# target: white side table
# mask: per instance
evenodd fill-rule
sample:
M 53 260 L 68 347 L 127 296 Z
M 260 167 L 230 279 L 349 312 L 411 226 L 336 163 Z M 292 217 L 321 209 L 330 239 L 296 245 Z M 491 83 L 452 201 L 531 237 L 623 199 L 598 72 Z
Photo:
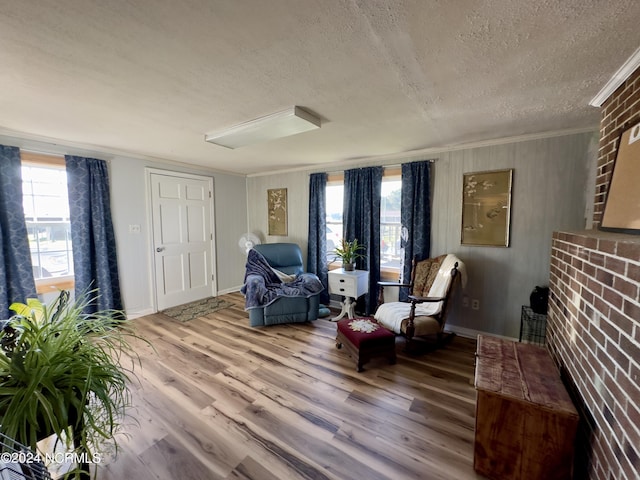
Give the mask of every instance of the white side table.
M 329 292 L 333 294 L 343 295 L 345 297 L 342 303 L 342 309 L 339 315 L 330 320 L 337 321 L 341 319 L 346 315 L 352 320 L 354 317 L 355 300 L 368 292 L 368 286 L 369 272 L 361 270 L 347 271 L 341 268 L 339 269 L 328 271 L 328 276 Z

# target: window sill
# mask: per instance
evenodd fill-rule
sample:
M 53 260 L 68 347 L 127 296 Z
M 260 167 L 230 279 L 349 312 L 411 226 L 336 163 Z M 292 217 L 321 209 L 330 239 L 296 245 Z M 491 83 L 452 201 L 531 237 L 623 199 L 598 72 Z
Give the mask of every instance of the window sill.
M 388 269 L 382 268 L 380 274 L 380 280 L 385 281 L 399 281 L 400 275 L 399 270 L 395 269 Z M 334 262 L 328 265 L 328 269 L 329 271 L 338 269 L 342 267 L 338 262 Z
M 399 270 L 395 269 L 388 269 L 382 268 L 380 274 L 380 279 L 383 281 L 399 281 L 400 275 L 400 274 Z
M 55 279 L 37 280 L 36 283 L 36 291 L 39 295 L 65 290 L 73 290 L 75 285 L 74 277 L 60 277 Z

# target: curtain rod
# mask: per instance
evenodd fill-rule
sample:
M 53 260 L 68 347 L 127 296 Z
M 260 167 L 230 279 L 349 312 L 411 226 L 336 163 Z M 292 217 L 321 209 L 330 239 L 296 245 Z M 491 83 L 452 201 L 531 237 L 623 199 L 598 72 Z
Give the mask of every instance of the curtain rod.
M 30 154 L 38 156 L 39 155 L 58 158 L 64 161 L 66 155 L 72 156 L 76 156 L 101 160 L 108 164 L 112 164 L 110 159 L 99 158 L 95 153 L 87 155 L 88 154 L 75 154 L 55 152 L 53 153 L 50 151 L 45 150 L 41 150 L 37 148 L 25 148 L 19 147 L 20 151 L 28 155 Z
M 309 175 L 316 173 L 325 173 L 328 175 L 339 174 L 344 173 L 345 170 L 348 170 L 360 168 L 367 168 L 371 166 L 381 166 L 384 168 L 399 168 L 404 164 L 400 163 L 401 164 L 381 165 L 369 165 L 361 167 L 346 168 L 341 170 L 336 170 L 324 172 L 310 172 Z M 422 161 L 426 161 L 430 163 L 435 163 L 438 159 L 428 159 L 424 160 L 416 160 L 417 162 Z M 414 163 L 412 162 L 403 162 L 406 163 Z

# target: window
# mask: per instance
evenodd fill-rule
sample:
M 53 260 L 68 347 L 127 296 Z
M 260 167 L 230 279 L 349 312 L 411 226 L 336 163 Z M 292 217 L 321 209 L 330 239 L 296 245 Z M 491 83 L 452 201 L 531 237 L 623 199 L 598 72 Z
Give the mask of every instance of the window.
M 387 175 L 385 171 L 382 182 L 381 191 L 380 235 L 381 275 L 384 278 L 391 277 L 397 279 L 400 272 L 401 258 L 402 253 L 400 247 L 401 221 L 401 179 L 399 175 Z
M 401 225 L 400 212 L 401 186 L 401 175 L 400 168 L 385 169 L 382 182 L 380 227 L 381 231 L 380 245 L 381 259 L 381 278 L 395 280 L 399 278 L 401 261 L 400 240 Z M 326 225 L 327 261 L 330 269 L 339 268 L 339 263 L 334 261 L 333 250 L 340 242 L 343 237 L 343 209 L 344 179 L 343 175 L 329 175 L 326 188 Z
M 45 164 L 25 162 L 25 154 L 23 154 L 22 176 L 23 180 L 23 204 L 33 267 L 33 273 L 37 286 L 54 284 L 60 285 L 62 281 L 68 281 L 73 274 L 73 260 L 70 230 L 70 219 L 67 186 L 66 172 L 62 161 L 54 157 L 54 162 L 59 164 Z
M 339 180 L 331 179 L 327 182 L 326 191 L 326 235 L 327 261 L 330 268 L 338 268 L 340 265 L 336 263 L 332 265 L 335 259 L 334 249 L 339 246 L 343 236 L 343 195 L 344 189 L 343 180 L 341 177 Z

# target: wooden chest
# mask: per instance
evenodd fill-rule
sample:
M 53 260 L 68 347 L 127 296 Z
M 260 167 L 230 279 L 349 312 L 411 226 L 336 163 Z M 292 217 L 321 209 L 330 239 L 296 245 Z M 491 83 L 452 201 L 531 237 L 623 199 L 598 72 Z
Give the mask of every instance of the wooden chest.
M 559 376 L 558 371 L 547 351 L 541 347 L 480 335 L 478 339 L 475 381 L 477 392 L 476 421 L 474 452 L 474 469 L 489 478 L 497 480 L 511 479 L 542 480 L 570 479 L 572 475 L 574 442 L 579 416 Z

